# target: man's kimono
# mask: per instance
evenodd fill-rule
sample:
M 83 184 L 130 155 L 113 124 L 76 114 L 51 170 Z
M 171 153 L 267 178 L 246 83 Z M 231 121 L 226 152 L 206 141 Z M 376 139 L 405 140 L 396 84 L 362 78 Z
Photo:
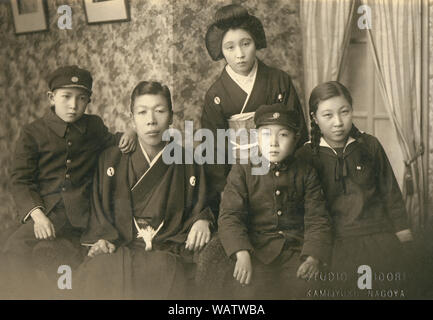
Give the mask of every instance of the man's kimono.
M 192 226 L 197 220 L 202 219 L 213 222 L 213 214 L 207 206 L 206 186 L 203 167 L 193 164 L 165 164 L 161 152 L 151 161 L 140 146 L 135 152 L 127 155 L 121 154 L 117 148 L 109 148 L 100 156 L 97 171 L 94 178 L 91 206 L 91 215 L 88 227 L 82 238 L 82 244 L 92 244 L 103 238 L 116 245 L 116 251 L 112 254 L 102 254 L 85 262 L 80 269 L 81 284 L 87 297 L 100 298 L 114 297 L 119 298 L 181 298 L 185 281 L 183 264 L 192 261 L 192 254 L 185 249 L 185 241 Z M 149 224 L 155 231 L 161 226 L 152 241 L 152 250 L 146 252 L 144 239 L 137 238 L 138 229 Z

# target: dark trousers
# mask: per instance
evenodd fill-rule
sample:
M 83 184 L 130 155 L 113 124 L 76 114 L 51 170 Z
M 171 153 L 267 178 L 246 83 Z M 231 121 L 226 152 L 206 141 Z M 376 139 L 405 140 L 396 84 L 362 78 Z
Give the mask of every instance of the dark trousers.
M 52 240 L 37 240 L 34 233 L 34 222 L 30 217 L 28 221 L 21 226 L 10 236 L 5 245 L 3 252 L 7 261 L 9 280 L 8 286 L 12 298 L 42 298 L 41 286 L 48 288 L 57 288 L 58 270 L 59 266 L 63 265 L 67 265 L 74 269 L 81 263 L 85 253 L 85 248 L 81 247 L 80 243 L 81 229 L 71 226 L 66 216 L 65 209 L 63 203 L 59 203 L 48 216 L 54 226 L 56 234 L 56 238 Z
M 235 299 L 309 299 L 308 295 L 308 291 L 312 286 L 313 282 L 297 278 L 297 271 L 301 263 L 299 251 L 292 250 L 289 248 L 283 250 L 279 256 L 270 264 L 264 264 L 253 256 L 252 259 L 253 273 L 251 283 L 246 286 L 242 286 L 238 283 L 235 290 Z

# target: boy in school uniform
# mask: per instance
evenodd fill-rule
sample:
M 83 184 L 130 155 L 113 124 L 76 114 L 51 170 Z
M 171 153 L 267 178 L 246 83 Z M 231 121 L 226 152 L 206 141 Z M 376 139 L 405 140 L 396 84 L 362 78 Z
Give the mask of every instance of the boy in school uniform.
M 229 174 L 223 195 L 218 222 L 220 239 L 227 255 L 236 260 L 233 276 L 246 288 L 240 288 L 239 295 L 245 298 L 278 298 L 282 299 L 295 298 L 308 298 L 308 289 L 313 283 L 306 281 L 318 273 L 320 265 L 329 262 L 331 246 L 331 235 L 330 218 L 326 208 L 324 196 L 315 170 L 304 163 L 296 160 L 293 155 L 299 134 L 299 117 L 296 111 L 289 110 L 281 103 L 270 105 L 264 105 L 258 108 L 254 118 L 259 136 L 259 147 L 263 155 L 270 163 L 270 169 L 266 175 L 252 175 L 253 164 L 235 164 Z
M 57 276 L 57 269 L 60 264 L 67 264 L 72 266 L 80 262 L 79 239 L 87 225 L 89 213 L 89 199 L 93 174 L 99 153 L 104 149 L 117 143 L 122 152 L 129 152 L 135 148 L 136 133 L 130 130 L 123 135 L 110 133 L 100 117 L 84 113 L 90 100 L 93 81 L 90 72 L 74 65 L 57 68 L 49 77 L 48 83 L 49 87 L 48 96 L 51 107 L 44 116 L 23 127 L 21 134 L 17 142 L 13 166 L 11 172 L 11 190 L 23 224 L 7 241 L 4 250 L 14 274 L 20 271 L 22 282 L 29 281 L 24 275 L 33 275 L 32 270 L 35 266 L 44 268 L 56 264 L 50 272 Z M 14 283 L 15 288 L 24 292 L 26 283 Z M 37 256 L 37 252 L 45 252 L 45 257 Z M 37 244 L 39 250 L 34 250 Z

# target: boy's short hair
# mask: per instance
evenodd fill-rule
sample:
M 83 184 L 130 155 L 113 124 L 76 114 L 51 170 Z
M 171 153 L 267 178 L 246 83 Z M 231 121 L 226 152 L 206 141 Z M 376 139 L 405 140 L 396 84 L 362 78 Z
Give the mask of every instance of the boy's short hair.
M 262 105 L 257 109 L 255 113 L 254 120 L 257 130 L 260 126 L 267 125 L 276 124 L 285 126 L 291 129 L 296 133 L 299 131 L 300 127 L 299 123 L 300 121 L 300 117 L 297 111 L 293 110 L 287 110 L 287 106 L 281 103 L 278 103 L 270 105 Z
M 91 75 L 89 71 L 82 69 L 75 65 L 70 66 L 64 66 L 57 69 L 49 75 L 48 80 L 48 84 L 50 91 L 62 88 L 80 88 L 86 90 L 90 96 L 92 92 L 92 86 L 93 80 Z
M 146 95 L 144 94 L 161 95 L 166 98 L 169 110 L 173 113 L 171 95 L 169 88 L 167 86 L 155 81 L 140 81 L 135 87 L 132 92 L 131 97 L 130 106 L 130 110 L 133 114 L 134 103 L 137 96 Z

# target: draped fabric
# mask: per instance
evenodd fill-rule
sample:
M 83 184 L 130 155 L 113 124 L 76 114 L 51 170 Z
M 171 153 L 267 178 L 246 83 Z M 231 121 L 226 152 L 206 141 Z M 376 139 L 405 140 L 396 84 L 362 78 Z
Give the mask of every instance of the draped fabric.
M 427 34 L 424 35 L 422 10 L 423 6 L 423 0 L 390 1 L 386 0 L 362 0 L 363 4 L 368 5 L 371 9 L 371 29 L 367 29 L 369 50 L 373 57 L 376 69 L 376 74 L 385 103 L 385 106 L 397 135 L 406 166 L 404 175 L 403 194 L 410 219 L 411 227 L 416 230 L 424 226 L 424 199 L 425 195 L 424 188 L 426 169 L 421 156 L 424 148 L 422 114 L 423 103 L 422 84 L 423 74 L 422 61 L 428 57 L 423 55 L 422 42 L 427 40 Z
M 306 101 L 304 109 L 306 115 L 309 114 L 308 102 L 311 91 L 314 87 L 323 82 L 339 79 L 345 51 L 349 43 L 351 31 L 351 24 L 354 7 L 354 0 L 304 0 L 300 2 L 300 16 L 303 40 L 304 77 Z

